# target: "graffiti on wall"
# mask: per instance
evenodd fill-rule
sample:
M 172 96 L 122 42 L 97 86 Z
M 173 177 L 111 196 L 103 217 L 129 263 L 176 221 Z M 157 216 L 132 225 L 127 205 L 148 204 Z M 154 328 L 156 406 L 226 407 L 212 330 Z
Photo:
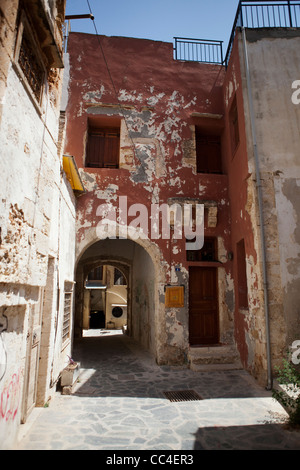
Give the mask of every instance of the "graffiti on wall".
M 7 331 L 8 323 L 8 318 L 3 314 L 0 318 L 0 387 L 0 423 L 3 419 L 5 421 L 14 420 L 18 411 L 19 405 L 20 389 L 21 379 L 20 381 L 21 370 L 11 376 L 10 379 L 5 382 L 3 380 L 7 370 L 7 353 L 3 336 L 3 332 Z
M 19 371 L 18 373 L 14 374 L 8 384 L 4 388 L 1 393 L 0 398 L 0 421 L 3 420 L 7 421 L 14 420 L 17 414 L 19 406 L 20 388 L 21 381 L 20 378 L 21 372 Z
M 8 323 L 8 319 L 5 315 L 1 315 L 3 316 L 0 316 L 0 383 L 3 378 L 5 374 L 7 366 L 7 354 L 6 350 L 3 336 L 3 332 L 7 330 Z

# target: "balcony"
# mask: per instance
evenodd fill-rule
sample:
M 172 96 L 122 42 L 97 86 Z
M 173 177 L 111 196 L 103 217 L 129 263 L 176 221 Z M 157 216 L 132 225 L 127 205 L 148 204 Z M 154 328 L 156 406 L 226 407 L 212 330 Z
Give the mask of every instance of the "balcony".
M 227 67 L 230 57 L 237 27 L 238 28 L 250 28 L 254 29 L 261 28 L 300 28 L 300 2 L 292 0 L 290 1 L 270 1 L 266 0 L 258 1 L 244 0 L 239 2 L 225 58 L 223 54 L 223 41 L 199 39 L 185 38 L 174 37 L 174 59 L 184 61 L 224 65 Z
M 300 5 L 299 1 L 267 1 L 265 0 L 256 2 L 248 0 L 244 0 L 239 2 L 237 11 L 231 34 L 227 51 L 224 62 L 224 63 L 227 68 L 230 57 L 237 27 L 250 29 L 267 28 L 300 28 Z
M 223 46 L 222 41 L 197 39 L 175 37 L 174 39 L 175 43 L 174 48 L 174 59 L 177 60 L 199 62 L 206 63 L 219 64 L 223 64 Z

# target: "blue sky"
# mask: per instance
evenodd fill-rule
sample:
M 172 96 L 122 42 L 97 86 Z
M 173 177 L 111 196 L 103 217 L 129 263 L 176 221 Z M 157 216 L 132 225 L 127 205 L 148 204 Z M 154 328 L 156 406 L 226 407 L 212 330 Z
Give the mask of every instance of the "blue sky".
M 226 51 L 239 0 L 116 0 L 112 1 L 106 0 L 89 0 L 90 6 L 95 18 L 95 23 L 99 34 L 110 36 L 120 36 L 150 39 L 168 42 L 173 42 L 173 36 L 191 38 L 223 40 L 224 44 L 224 52 Z M 89 13 L 87 0 L 67 0 L 66 15 Z M 72 31 L 83 32 L 95 34 L 95 30 L 91 20 L 73 20 L 71 24 Z

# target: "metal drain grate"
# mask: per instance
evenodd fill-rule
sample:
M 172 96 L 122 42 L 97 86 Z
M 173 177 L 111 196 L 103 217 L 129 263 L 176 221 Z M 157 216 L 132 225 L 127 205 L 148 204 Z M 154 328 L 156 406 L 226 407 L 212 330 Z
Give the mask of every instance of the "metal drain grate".
M 193 401 L 198 401 L 203 399 L 193 390 L 184 390 L 182 391 L 167 391 L 163 392 L 167 399 L 172 402 Z

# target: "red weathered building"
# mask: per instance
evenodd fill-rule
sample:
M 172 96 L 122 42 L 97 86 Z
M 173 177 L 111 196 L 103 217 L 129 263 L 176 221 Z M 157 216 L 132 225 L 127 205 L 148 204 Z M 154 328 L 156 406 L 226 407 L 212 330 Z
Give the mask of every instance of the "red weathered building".
M 279 360 L 288 341 L 293 339 L 283 300 L 275 297 L 288 295 L 274 277 L 268 285 L 265 278 L 267 269 L 273 274 L 275 265 L 283 274 L 284 268 L 270 250 L 272 223 L 268 220 L 266 234 L 261 231 L 262 222 L 274 201 L 266 177 L 261 178 L 265 187 L 264 210 L 260 211 L 261 192 L 259 168 L 255 163 L 256 146 L 254 139 L 253 125 L 259 123 L 259 112 L 253 113 L 253 99 L 257 86 L 263 103 L 268 88 L 262 81 L 259 85 L 249 71 L 249 64 L 254 70 L 260 53 L 269 55 L 265 46 L 269 40 L 281 42 L 283 33 L 291 43 L 285 61 L 292 60 L 299 34 L 297 30 L 270 28 L 260 30 L 254 25 L 246 30 L 234 29 L 226 62 L 175 60 L 172 44 L 131 38 L 98 36 L 71 32 L 68 43 L 68 102 L 65 109 L 67 125 L 65 154 L 74 156 L 85 191 L 77 200 L 77 242 L 75 334 L 79 336 L 84 328 L 89 328 L 85 310 L 90 304 L 90 294 L 86 292 L 86 278 L 93 269 L 106 265 L 113 266 L 125 275 L 128 294 L 126 320 L 127 332 L 153 352 L 158 363 L 189 364 L 194 367 L 220 363 L 235 367 L 240 363 L 262 381 L 270 380 L 271 342 L 274 362 Z M 185 204 L 204 206 L 204 247 L 200 250 L 187 250 L 185 237 L 176 237 L 174 222 L 170 219 L 171 237 L 155 236 L 149 231 L 153 221 L 152 206 L 163 204 L 183 208 Z M 113 224 L 117 236 L 113 239 L 98 232 L 103 205 L 116 214 Z M 273 168 L 263 161 L 263 174 L 273 181 Z M 132 227 L 127 236 L 122 237 L 123 228 Z M 284 80 L 289 80 L 284 66 L 281 70 Z M 106 323 L 114 317 L 104 311 Z M 296 312 L 293 323 L 299 325 Z M 275 236 L 278 244 L 279 231 Z

